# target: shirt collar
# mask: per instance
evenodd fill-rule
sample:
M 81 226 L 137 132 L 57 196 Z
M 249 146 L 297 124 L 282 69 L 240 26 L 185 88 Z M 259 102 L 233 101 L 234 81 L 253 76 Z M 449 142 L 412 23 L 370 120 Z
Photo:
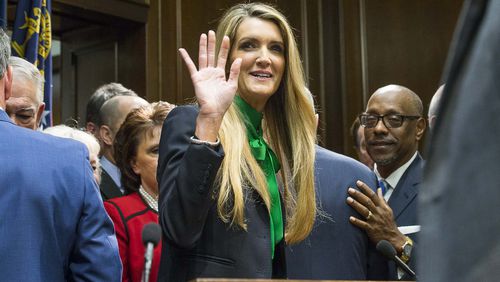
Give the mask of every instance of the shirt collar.
M 262 129 L 261 127 L 263 116 L 264 115 L 253 108 L 243 99 L 240 96 L 236 95 L 234 101 L 236 105 L 240 111 L 243 115 L 247 129 L 247 133 L 250 138 L 256 138 L 262 135 Z
M 110 161 L 104 156 L 102 156 L 100 160 L 101 166 L 109 175 L 118 187 L 122 190 L 121 179 L 121 174 L 119 168 Z
M 399 181 L 405 172 L 414 160 L 418 154 L 417 150 L 409 161 L 408 161 L 393 172 L 384 180 L 394 189 L 396 188 Z M 374 171 L 376 175 L 379 180 L 383 179 L 385 178 L 381 177 L 377 169 L 377 165 L 375 162 L 374 167 Z

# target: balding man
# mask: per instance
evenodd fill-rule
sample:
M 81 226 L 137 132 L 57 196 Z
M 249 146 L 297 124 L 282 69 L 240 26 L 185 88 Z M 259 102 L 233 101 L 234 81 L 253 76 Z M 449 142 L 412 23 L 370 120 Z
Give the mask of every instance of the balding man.
M 44 79 L 39 70 L 31 63 L 19 57 L 11 57 L 9 60 L 9 64 L 12 68 L 13 72 L 12 89 L 12 96 L 6 101 L 6 111 L 10 118 L 16 125 L 30 129 L 36 130 L 40 125 L 41 120 L 45 107 L 43 100 L 43 91 Z
M 100 141 L 99 129 L 99 125 L 101 124 L 99 115 L 100 109 L 105 102 L 112 98 L 116 96 L 138 96 L 134 91 L 125 87 L 119 83 L 113 82 L 100 86 L 91 96 L 87 104 L 86 111 L 86 115 L 85 126 L 86 130 L 95 136 Z
M 388 85 L 377 90 L 369 99 L 365 113 L 360 115 L 360 123 L 364 128 L 368 152 L 375 163 L 374 170 L 381 185 L 376 194 L 362 182 L 357 183 L 359 190 L 349 189 L 348 203 L 366 218 L 349 218 L 353 224 L 365 230 L 372 241 L 376 243 L 382 240 L 387 240 L 393 245 L 401 259 L 412 266 L 415 265 L 414 253 L 415 236 L 419 229 L 417 218 L 417 196 L 420 184 L 422 180 L 423 161 L 418 151 L 418 145 L 423 136 L 426 127 L 426 123 L 423 117 L 423 106 L 419 97 L 410 89 L 397 85 Z M 403 272 L 390 261 L 389 266 L 389 280 L 414 277 L 403 277 Z
M 124 192 L 121 182 L 121 174 L 119 169 L 117 166 L 113 155 L 114 151 L 113 142 L 114 144 L 115 135 L 128 114 L 134 109 L 139 107 L 148 105 L 149 103 L 145 100 L 137 96 L 115 96 L 104 103 L 100 110 L 100 123 L 99 131 L 101 142 L 101 154 L 102 152 L 101 163 L 102 171 L 100 187 L 102 197 L 106 200 L 117 197 L 122 196 Z
M 430 130 L 432 130 L 434 127 L 437 117 L 438 106 L 439 106 L 444 88 L 445 85 L 443 83 L 438 89 L 433 96 L 430 103 L 428 113 L 428 121 Z

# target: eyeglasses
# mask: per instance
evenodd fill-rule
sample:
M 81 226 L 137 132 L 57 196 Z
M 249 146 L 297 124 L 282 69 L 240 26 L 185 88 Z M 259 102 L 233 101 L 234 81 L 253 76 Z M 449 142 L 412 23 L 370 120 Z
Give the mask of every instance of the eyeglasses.
M 382 119 L 384 124 L 388 128 L 397 128 L 402 126 L 405 120 L 405 119 L 412 120 L 420 118 L 420 116 L 413 116 L 396 114 L 384 115 L 362 114 L 358 116 L 361 125 L 366 128 L 372 128 L 376 127 L 380 119 Z

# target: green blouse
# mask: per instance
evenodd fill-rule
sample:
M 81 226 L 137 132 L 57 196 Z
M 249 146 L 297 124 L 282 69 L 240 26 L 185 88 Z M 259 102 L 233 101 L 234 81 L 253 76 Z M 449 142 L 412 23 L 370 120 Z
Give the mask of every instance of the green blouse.
M 276 173 L 280 170 L 280 165 L 278 159 L 273 151 L 269 147 L 263 138 L 262 123 L 263 114 L 254 109 L 239 96 L 237 95 L 234 100 L 238 108 L 243 115 L 247 131 L 247 136 L 252 153 L 252 154 L 258 162 L 265 174 L 271 199 L 270 223 L 272 254 L 272 258 L 274 258 L 274 246 L 278 244 L 283 238 L 283 221 L 280 200 L 280 195 L 276 178 Z

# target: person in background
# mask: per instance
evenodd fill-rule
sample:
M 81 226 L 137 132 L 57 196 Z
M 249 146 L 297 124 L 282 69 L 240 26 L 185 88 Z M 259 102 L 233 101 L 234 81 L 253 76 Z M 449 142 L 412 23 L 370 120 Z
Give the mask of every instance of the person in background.
M 110 199 L 104 203 L 106 210 L 113 221 L 115 226 L 123 268 L 123 281 L 141 281 L 144 264 L 144 254 L 145 250 L 141 236 L 144 225 L 151 222 L 158 223 L 158 185 L 156 179 L 156 172 L 158 157 L 158 149 L 161 129 L 164 119 L 174 106 L 166 102 L 158 102 L 148 106 L 144 106 L 131 111 L 116 134 L 114 148 L 117 165 L 120 169 L 124 186 L 126 191 L 126 196 Z M 155 248 L 150 277 L 150 281 L 156 281 L 159 267 L 161 251 L 161 241 Z
M 86 131 L 92 133 L 100 142 L 99 127 L 101 124 L 99 113 L 102 106 L 106 101 L 116 96 L 138 96 L 133 90 L 125 88 L 122 84 L 113 82 L 100 86 L 90 97 L 86 107 L 86 112 L 85 127 Z
M 217 30 L 218 36 L 212 31 L 200 36 L 199 65 L 198 70 L 184 48 L 179 50 L 191 75 L 198 105 L 178 107 L 171 112 L 164 123 L 161 139 L 157 176 L 160 188 L 159 215 L 164 237 L 159 281 L 188 281 L 197 277 L 256 278 L 286 278 L 285 245 L 300 242 L 312 231 L 316 214 L 316 206 L 314 188 L 315 116 L 306 93 L 301 59 L 292 30 L 285 17 L 273 7 L 259 3 L 233 5 L 222 17 Z
M 431 131 L 434 127 L 437 119 L 437 113 L 441 99 L 441 97 L 445 86 L 443 83 L 437 90 L 433 96 L 430 103 L 428 113 L 428 120 L 429 128 Z
M 374 164 L 374 163 L 367 151 L 366 147 L 366 143 L 364 133 L 364 127 L 361 127 L 359 122 L 359 118 L 357 116 L 350 129 L 351 133 L 351 135 L 353 138 L 354 149 L 355 149 L 358 156 L 359 161 L 366 165 L 371 170 L 373 170 Z
M 500 63 L 499 59 L 500 41 L 500 1 L 489 0 L 485 1 L 466 0 L 463 4 L 462 11 L 447 60 L 443 79 L 446 83 L 438 112 L 438 118 L 427 145 L 428 160 L 425 167 L 424 180 L 419 198 L 419 218 L 422 222 L 419 249 L 423 255 L 419 256 L 419 281 L 429 282 L 440 281 L 466 282 L 471 281 L 496 281 L 500 275 L 500 223 L 498 216 L 500 209 L 500 171 L 499 167 L 500 153 L 500 94 Z
M 11 94 L 12 70 L 8 63 L 11 47 L 8 35 L 0 28 L 0 186 L 3 190 L 0 194 L 0 213 L 2 217 L 0 221 L 0 272 L 2 281 L 49 281 L 53 282 L 74 281 L 120 281 L 122 269 L 112 222 L 104 210 L 88 159 L 88 151 L 82 143 L 65 138 L 60 138 L 32 130 L 27 130 L 16 125 L 11 121 L 4 110 Z
M 422 138 L 426 128 L 426 122 L 423 116 L 423 103 L 416 93 L 405 87 L 397 85 L 389 85 L 376 90 L 368 101 L 365 113 L 359 115 L 360 123 L 364 128 L 368 152 L 375 163 L 374 170 L 379 182 L 380 187 L 376 193 L 361 181 L 356 182 L 359 190 L 350 187 L 347 203 L 355 209 L 362 215 L 363 219 L 353 216 L 350 219 L 353 224 L 366 231 L 369 237 L 375 244 L 382 240 L 386 240 L 391 243 L 402 260 L 414 268 L 416 263 L 415 254 L 416 236 L 419 230 L 417 215 L 417 196 L 422 179 L 423 167 L 424 162 L 418 151 L 419 142 Z M 400 269 L 396 269 L 395 263 L 390 261 L 389 266 L 389 280 L 408 279 L 414 278 L 406 276 Z
M 116 165 L 114 157 L 114 148 L 113 146 L 116 133 L 129 112 L 138 107 L 149 105 L 147 101 L 140 97 L 136 96 L 115 96 L 104 103 L 100 110 L 100 124 L 99 131 L 101 143 L 101 151 L 102 155 L 100 161 L 101 161 L 102 171 L 100 188 L 101 194 L 104 200 L 110 199 L 116 197 L 122 196 L 125 191 L 121 181 L 121 174 L 119 169 Z
M 12 88 L 12 95 L 7 101 L 5 110 L 13 122 L 18 125 L 30 129 L 37 130 L 40 126 L 45 106 L 43 101 L 44 85 L 44 79 L 39 70 L 31 63 L 19 57 L 10 57 L 9 64 L 12 68 L 13 73 Z
M 95 137 L 91 134 L 87 132 L 64 125 L 59 125 L 47 128 L 43 132 L 51 135 L 60 137 L 69 138 L 80 142 L 86 145 L 89 152 L 89 158 L 90 164 L 93 170 L 93 174 L 97 184 L 101 183 L 100 182 L 100 170 L 101 172 L 100 164 L 98 156 L 100 149 L 99 143 Z

